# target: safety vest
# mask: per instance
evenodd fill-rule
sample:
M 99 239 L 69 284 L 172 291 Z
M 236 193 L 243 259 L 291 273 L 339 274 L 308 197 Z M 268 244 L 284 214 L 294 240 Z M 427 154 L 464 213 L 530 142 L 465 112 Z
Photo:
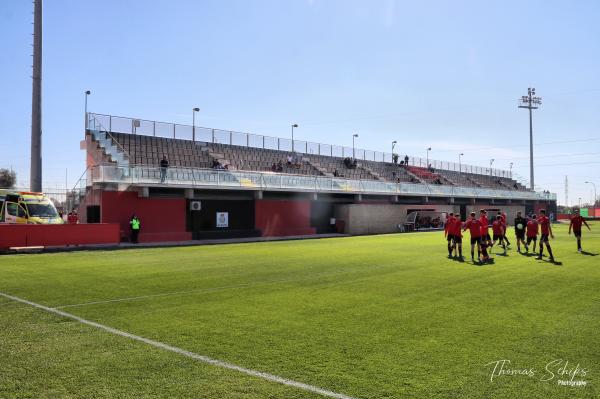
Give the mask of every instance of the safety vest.
M 139 230 L 140 228 L 140 222 L 138 218 L 133 218 L 130 223 L 133 230 Z

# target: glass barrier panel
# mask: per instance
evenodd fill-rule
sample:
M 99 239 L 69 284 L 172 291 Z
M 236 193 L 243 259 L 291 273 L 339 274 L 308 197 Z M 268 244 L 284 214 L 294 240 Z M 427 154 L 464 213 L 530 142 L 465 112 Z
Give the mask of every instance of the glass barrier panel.
M 252 134 L 248 134 L 248 146 L 254 148 L 260 148 L 260 149 L 264 148 L 264 142 L 265 136 L 256 135 Z
M 292 143 L 291 139 L 287 139 L 281 138 L 277 141 L 279 142 L 279 147 L 278 149 L 282 151 L 291 152 L 292 150 Z
M 248 138 L 247 134 L 238 132 L 232 132 L 231 135 L 231 144 L 234 145 L 238 146 L 247 147 L 248 143 Z
M 230 131 L 229 131 L 214 129 L 214 140 L 213 142 L 217 144 L 231 144 L 230 142 L 231 136 Z
M 332 146 L 328 144 L 320 144 L 319 146 L 319 150 L 318 155 L 328 156 L 332 156 Z
M 108 126 L 104 126 L 112 132 L 123 133 L 127 133 L 134 134 L 134 128 L 133 119 L 127 118 L 111 116 L 113 117 L 110 117 Z
M 294 152 L 299 153 L 306 153 L 307 151 L 307 143 L 306 141 L 302 141 L 294 140 Z
M 279 148 L 279 139 L 275 137 L 265 136 L 264 137 L 264 147 L 265 149 L 278 150 Z
M 200 127 L 196 127 L 195 134 L 197 143 L 211 143 L 212 141 L 212 129 Z
M 154 132 L 153 136 L 154 134 L 156 137 L 169 138 L 173 138 L 173 125 L 169 123 L 160 122 L 156 122 L 154 128 L 153 126 Z
M 307 145 L 307 154 L 312 155 L 317 155 L 320 153 L 319 144 L 317 143 L 308 142 Z
M 179 140 L 192 140 L 193 136 L 193 127 L 188 125 L 184 125 L 176 124 L 175 126 L 174 124 L 175 132 L 175 138 Z

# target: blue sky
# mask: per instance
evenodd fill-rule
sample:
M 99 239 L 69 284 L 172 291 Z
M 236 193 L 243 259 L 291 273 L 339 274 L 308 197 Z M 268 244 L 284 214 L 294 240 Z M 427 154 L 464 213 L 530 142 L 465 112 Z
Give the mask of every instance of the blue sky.
M 64 187 L 66 168 L 70 187 L 85 169 L 83 152 L 78 147 L 83 135 L 83 91 L 90 89 L 89 111 L 190 124 L 192 107 L 201 107 L 197 125 L 288 137 L 290 123 L 298 122 L 297 139 L 351 146 L 353 133 L 358 133 L 357 147 L 389 152 L 392 140 L 398 140 L 400 152 L 425 157 L 425 148 L 432 146 L 431 158 L 454 162 L 463 151 L 462 162 L 485 166 L 494 158 L 494 167 L 505 168 L 513 161 L 515 173 L 528 177 L 528 115 L 517 107 L 517 99 L 533 85 L 544 102 L 534 116 L 537 186 L 558 193 L 559 203 L 564 203 L 564 177 L 569 176 L 569 197 L 572 204 L 591 200 L 591 179 L 600 187 L 600 40 L 600 2 L 594 1 L 377 1 L 292 0 L 138 1 L 50 1 L 44 3 L 43 139 L 44 187 Z M 0 167 L 13 167 L 18 173 L 19 186 L 28 186 L 31 106 L 31 2 L 18 0 L 3 0 L 0 6 L 0 123 Z

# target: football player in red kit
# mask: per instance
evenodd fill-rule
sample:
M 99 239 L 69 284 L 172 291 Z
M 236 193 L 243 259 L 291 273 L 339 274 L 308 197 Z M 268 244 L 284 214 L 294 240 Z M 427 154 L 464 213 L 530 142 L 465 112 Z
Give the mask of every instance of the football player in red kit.
M 454 213 L 450 212 L 446 218 L 446 222 L 444 228 L 444 233 L 447 240 L 448 259 L 449 258 L 451 258 L 454 244 L 453 226 L 455 221 Z
M 577 241 L 577 250 L 580 254 L 582 251 L 581 241 L 582 233 L 582 227 L 584 223 L 590 232 L 591 231 L 590 227 L 582 216 L 581 217 L 577 208 L 574 214 L 570 220 L 569 233 L 570 236 L 572 229 Z
M 482 244 L 482 239 L 481 235 L 482 231 L 482 225 L 480 220 L 476 218 L 475 212 L 470 213 L 470 218 L 466 222 L 463 231 L 469 230 L 471 237 L 471 258 L 474 263 L 474 251 L 475 245 L 477 245 L 478 253 L 478 261 L 480 257 L 482 253 L 485 260 L 489 259 L 485 248 Z
M 549 243 L 549 237 L 554 238 L 549 218 L 546 216 L 546 212 L 543 208 L 540 212 L 540 216 L 538 220 L 541 229 L 540 246 L 539 245 L 540 251 L 537 259 L 541 260 L 543 256 L 544 244 L 545 244 L 549 253 L 549 258 L 551 262 L 555 262 L 553 255 L 552 250 Z
M 494 221 L 492 225 L 493 235 L 493 246 L 497 240 L 502 247 L 504 251 L 504 255 L 506 255 L 506 247 L 504 243 L 505 228 L 502 219 L 501 215 L 497 215 L 496 220 Z
M 482 209 L 481 211 L 480 209 L 480 221 L 482 226 L 481 228 L 482 244 L 484 244 L 487 246 L 492 246 L 491 237 L 489 233 L 489 221 L 487 215 L 487 211 Z
M 527 242 L 526 249 L 528 253 L 528 247 L 533 240 L 533 251 L 535 254 L 536 250 L 537 238 L 539 229 L 539 225 L 537 219 L 537 215 L 533 214 L 527 224 L 526 228 Z
M 504 231 L 504 235 L 503 239 L 506 243 L 506 245 L 509 249 L 510 247 L 510 242 L 508 238 L 506 233 L 507 229 L 507 214 L 504 212 L 498 212 L 498 214 L 499 216 L 500 214 L 503 225 Z
M 462 253 L 462 223 L 460 218 L 460 214 L 456 214 L 455 216 L 453 225 L 451 227 L 451 234 L 452 232 L 454 242 L 453 246 L 455 257 L 457 254 L 460 261 L 464 260 Z

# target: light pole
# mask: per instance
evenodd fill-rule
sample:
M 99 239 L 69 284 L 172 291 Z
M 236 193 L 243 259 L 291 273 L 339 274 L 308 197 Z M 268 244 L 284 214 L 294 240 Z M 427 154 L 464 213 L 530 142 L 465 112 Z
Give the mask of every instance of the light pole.
M 597 199 L 597 197 L 596 186 L 594 182 L 589 181 L 585 181 L 586 184 L 592 184 L 594 188 L 594 197 L 593 206 L 595 207 Z
M 530 138 L 530 186 L 531 190 L 534 190 L 534 172 L 533 149 L 533 136 L 532 113 L 532 109 L 538 109 L 541 104 L 541 97 L 535 97 L 535 88 L 528 88 L 528 96 L 521 96 L 521 105 L 517 106 L 520 108 L 524 108 L 529 110 L 529 116 Z
M 490 162 L 490 176 L 494 175 L 493 174 L 492 170 L 492 166 L 495 160 L 496 159 L 491 159 Z
M 509 170 L 511 180 L 512 178 L 512 173 L 513 163 L 512 161 L 509 165 Z
M 291 125 L 292 141 L 292 152 L 294 152 L 294 128 L 298 128 L 298 125 L 299 124 L 295 123 Z
M 459 157 L 459 173 L 462 173 L 461 158 L 463 155 L 464 157 L 464 153 L 460 153 L 458 157 Z
M 353 145 L 352 143 L 353 149 L 353 159 L 355 159 L 355 138 L 357 138 L 360 136 L 357 134 L 353 134 L 352 139 L 353 139 L 352 141 Z
M 192 109 L 193 113 L 193 130 L 192 134 L 193 138 L 193 142 L 195 142 L 195 114 L 200 111 L 200 108 L 196 107 Z
M 429 152 L 431 151 L 431 147 L 428 147 L 427 150 L 426 161 L 426 165 L 427 163 L 426 167 L 429 168 Z
M 91 93 L 91 91 L 89 90 L 87 90 L 84 92 L 85 96 L 85 104 L 84 108 L 85 120 L 85 127 L 86 131 L 88 127 L 88 119 L 87 115 L 88 103 L 88 97 Z
M 397 141 L 395 140 L 393 141 L 392 142 L 392 157 L 394 153 L 395 146 L 397 143 Z

